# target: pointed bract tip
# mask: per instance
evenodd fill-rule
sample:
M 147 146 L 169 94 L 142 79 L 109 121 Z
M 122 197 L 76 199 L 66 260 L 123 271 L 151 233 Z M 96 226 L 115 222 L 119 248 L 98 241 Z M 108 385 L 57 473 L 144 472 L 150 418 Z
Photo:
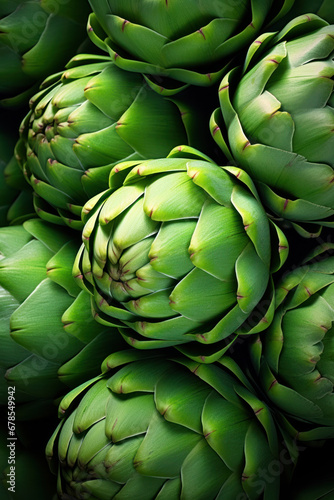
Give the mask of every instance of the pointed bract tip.
M 63 325 L 64 330 L 65 329 L 69 326 L 70 326 L 76 322 L 72 321 L 62 321 Z
M 199 30 L 196 31 L 201 34 L 203 37 L 205 41 L 206 39 L 205 35 L 202 29 L 201 27 Z
M 219 88 L 219 92 L 220 92 L 229 88 L 229 84 L 225 85 L 224 86 Z
M 204 435 L 205 440 L 206 439 L 213 433 L 217 431 L 215 430 L 213 430 L 209 432 Z
M 123 23 L 122 24 L 122 29 L 121 27 L 122 31 L 123 33 L 124 31 L 124 30 L 127 23 L 128 25 L 129 21 L 124 19 Z
M 168 405 L 164 410 L 160 412 L 162 416 L 166 416 L 164 415 L 166 414 L 168 410 L 170 405 Z
M 269 392 L 275 384 L 276 385 L 278 382 L 275 378 L 272 383 L 270 385 L 268 389 Z
M 200 366 L 200 364 L 199 364 L 195 367 L 196 368 L 192 370 L 193 375 L 194 374 L 197 374 L 197 372 Z

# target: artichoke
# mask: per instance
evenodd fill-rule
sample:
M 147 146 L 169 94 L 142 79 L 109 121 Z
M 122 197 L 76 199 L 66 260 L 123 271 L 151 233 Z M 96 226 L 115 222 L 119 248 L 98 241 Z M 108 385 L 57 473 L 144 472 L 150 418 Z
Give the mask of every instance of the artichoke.
M 141 75 L 125 72 L 116 67 L 108 57 L 81 55 L 71 60 L 66 71 L 48 78 L 44 83 L 44 89 L 31 99 L 31 110 L 22 122 L 21 137 L 16 149 L 17 158 L 28 180 L 37 194 L 35 205 L 38 215 L 50 222 L 65 224 L 77 229 L 82 229 L 80 217 L 82 206 L 91 197 L 108 187 L 108 175 L 113 165 L 121 160 L 155 158 L 167 155 L 170 149 L 183 142 L 204 144 L 206 135 L 212 140 L 203 125 L 202 111 L 189 102 L 190 93 L 173 101 L 158 95 L 148 87 Z
M 278 19 L 291 8 L 294 0 L 236 0 L 232 1 L 220 0 L 181 0 L 172 2 L 166 1 L 153 2 L 145 0 L 132 2 L 89 0 L 93 11 L 90 17 L 88 32 L 91 38 L 101 49 L 108 50 L 115 64 L 126 70 L 157 76 L 159 84 L 163 76 L 188 84 L 203 86 L 210 86 L 221 78 L 223 68 L 232 57 L 251 42 L 266 22 Z
M 267 33 L 260 36 L 250 47 L 241 76 L 236 69 L 228 73 L 221 82 L 219 94 L 221 109 L 214 112 L 211 122 L 212 134 L 229 158 L 249 173 L 256 183 L 262 202 L 277 216 L 288 221 L 303 234 L 311 223 L 311 231 L 315 231 L 313 224 L 318 224 L 333 227 L 334 204 L 333 141 L 334 110 L 333 84 L 334 68 L 334 27 L 315 15 L 309 14 L 294 19 L 279 34 Z
M 85 39 L 85 22 L 90 11 L 88 2 L 79 0 L 6 0 L 1 2 L 0 9 L 0 105 L 8 106 L 19 105 L 26 105 L 29 98 L 37 89 L 40 81 L 52 72 L 60 70 L 69 58 L 76 53 L 79 46 Z
M 283 467 L 280 458 L 277 429 L 267 405 L 257 397 L 245 376 L 231 358 L 225 356 L 215 364 L 206 365 L 183 358 L 170 358 L 141 352 L 130 350 L 111 354 L 102 365 L 104 376 L 83 385 L 65 396 L 60 405 L 61 422 L 47 444 L 46 453 L 53 467 L 53 458 L 58 466 L 58 493 L 61 498 L 111 499 L 116 498 L 166 499 L 170 500 L 185 499 L 208 500 L 222 498 L 226 500 L 267 498 L 271 500 L 278 499 Z M 275 473 L 266 482 L 262 474 L 267 472 L 268 464 L 274 464 Z M 284 450 L 285 465 L 293 460 Z
M 119 347 L 121 340 L 118 335 L 96 323 L 91 316 L 89 295 L 78 288 L 71 277 L 71 267 L 79 244 L 70 239 L 70 235 L 39 219 L 32 219 L 19 226 L 5 227 L 0 229 L 0 295 L 0 337 L 1 343 L 0 366 L 1 377 L 0 390 L 0 404 L 7 404 L 7 387 L 15 386 L 16 419 L 37 418 L 54 411 L 54 399 L 63 395 L 68 387 L 73 387 L 99 373 L 99 366 L 108 351 L 115 345 Z
M 277 309 L 272 323 L 261 338 L 256 338 L 251 347 L 253 363 L 262 387 L 266 394 L 288 419 L 292 425 L 297 426 L 304 431 L 303 439 L 317 439 L 334 436 L 334 369 L 333 365 L 334 347 L 334 261 L 332 245 L 326 245 L 328 258 L 299 267 L 287 274 L 277 286 L 276 297 Z
M 74 264 L 73 275 L 81 287 L 91 293 L 95 319 L 103 324 L 117 326 L 130 344 L 141 349 L 176 345 L 189 355 L 210 362 L 220 356 L 235 339 L 235 332 L 246 334 L 261 331 L 271 320 L 273 305 L 270 274 L 272 265 L 278 268 L 286 257 L 288 246 L 283 234 L 271 223 L 258 200 L 252 182 L 246 173 L 232 167 L 219 167 L 198 151 L 185 147 L 178 147 L 166 158 L 157 160 L 124 162 L 113 168 L 110 175 L 110 189 L 93 198 L 84 207 L 83 244 Z M 182 345 L 197 340 L 202 346 L 195 342 L 190 346 Z M 260 311 L 255 311 L 261 301 Z

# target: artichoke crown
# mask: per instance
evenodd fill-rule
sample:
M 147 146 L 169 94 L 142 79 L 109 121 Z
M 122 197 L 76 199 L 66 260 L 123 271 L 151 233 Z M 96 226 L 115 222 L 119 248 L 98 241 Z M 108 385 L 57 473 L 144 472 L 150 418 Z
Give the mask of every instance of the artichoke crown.
M 125 162 L 114 167 L 110 176 L 110 189 L 90 200 L 84 207 L 83 245 L 74 265 L 73 274 L 81 287 L 92 293 L 96 319 L 103 323 L 132 329 L 121 331 L 131 343 L 143 341 L 142 347 L 154 340 L 157 345 L 183 344 L 195 340 L 205 344 L 212 344 L 228 338 L 244 323 L 270 287 L 270 273 L 272 258 L 270 247 L 270 223 L 256 196 L 252 183 L 248 176 L 237 169 L 219 167 L 195 150 L 176 148 L 167 159 L 138 162 Z M 245 334 L 264 326 L 264 321 L 253 321 L 245 327 Z M 281 241 L 282 259 L 288 245 Z M 273 242 L 278 236 L 273 225 Z

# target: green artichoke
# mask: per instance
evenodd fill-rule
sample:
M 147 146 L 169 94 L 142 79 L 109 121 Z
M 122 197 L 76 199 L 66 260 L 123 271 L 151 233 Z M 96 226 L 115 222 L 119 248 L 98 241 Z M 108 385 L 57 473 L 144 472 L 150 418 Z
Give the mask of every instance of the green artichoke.
M 141 75 L 125 72 L 116 67 L 108 57 L 81 55 L 69 62 L 66 71 L 48 78 L 44 83 L 45 88 L 31 100 L 31 111 L 22 122 L 21 137 L 16 149 L 17 158 L 28 180 L 37 194 L 35 205 L 38 215 L 51 222 L 67 224 L 76 229 L 82 229 L 80 217 L 82 206 L 91 197 L 108 187 L 108 175 L 113 165 L 121 160 L 153 158 L 164 156 L 179 143 L 204 145 L 206 136 L 212 140 L 203 123 L 202 110 L 189 102 L 190 92 L 172 101 L 158 95 L 148 87 Z
M 258 200 L 252 182 L 246 173 L 234 167 L 219 167 L 198 151 L 187 147 L 178 147 L 166 158 L 158 160 L 123 162 L 112 169 L 110 176 L 110 189 L 95 197 L 84 206 L 83 244 L 74 264 L 73 275 L 80 286 L 92 294 L 92 301 L 96 320 L 103 324 L 121 327 L 122 334 L 130 344 L 142 349 L 178 345 L 183 352 L 209 363 L 220 356 L 234 340 L 236 332 L 246 334 L 261 331 L 270 322 L 273 311 L 273 299 L 270 275 L 270 266 L 280 267 L 287 255 L 288 245 L 282 233 L 271 223 Z M 190 346 L 181 345 L 197 340 Z M 255 310 L 261 301 L 260 311 Z
M 304 439 L 315 439 L 334 436 L 334 340 L 334 257 L 329 255 L 334 251 L 328 244 L 328 255 L 326 259 L 297 268 L 285 276 L 277 287 L 276 296 L 277 309 L 272 323 L 261 338 L 257 338 L 252 344 L 251 348 L 253 363 L 264 391 L 270 399 L 283 413 L 293 425 L 297 425 L 305 431 Z M 299 420 L 305 424 L 296 424 Z
M 62 68 L 68 59 L 75 54 L 79 46 L 85 40 L 85 25 L 90 9 L 87 0 L 2 0 L 0 7 L 0 106 L 25 105 L 31 95 L 37 90 L 39 82 L 49 74 Z
M 63 395 L 68 387 L 73 387 L 99 373 L 99 366 L 108 351 L 120 344 L 119 334 L 113 335 L 112 330 L 104 328 L 92 319 L 89 295 L 78 288 L 72 278 L 71 273 L 72 264 L 79 245 L 67 233 L 39 219 L 32 219 L 19 226 L 5 227 L 0 229 L 0 339 L 1 343 L 0 366 L 1 379 L 0 388 L 0 404 L 7 404 L 7 386 L 15 387 L 16 419 L 24 419 L 40 417 L 54 410 L 54 399 Z
M 280 461 L 277 429 L 267 405 L 258 398 L 238 366 L 226 355 L 215 364 L 206 365 L 183 358 L 170 359 L 157 355 L 130 350 L 111 354 L 102 365 L 104 376 L 83 385 L 65 396 L 60 405 L 61 422 L 47 445 L 46 454 L 50 460 L 55 459 L 58 469 L 58 493 L 61 498 L 110 499 L 132 498 L 168 500 L 186 499 L 207 500 L 222 498 L 226 500 L 263 498 L 273 500 L 278 499 L 283 467 Z M 275 472 L 265 481 L 262 474 L 268 471 L 268 464 L 275 464 Z M 284 452 L 285 465 L 293 459 Z
M 229 158 L 249 173 L 256 183 L 262 202 L 277 216 L 290 222 L 303 233 L 303 227 L 299 228 L 299 223 L 311 223 L 334 227 L 334 167 L 333 154 L 334 100 L 333 87 L 334 65 L 334 27 L 315 15 L 309 14 L 294 19 L 279 34 L 267 33 L 260 36 L 250 47 L 241 77 L 236 69 L 226 75 L 221 83 L 219 95 L 221 108 L 213 114 L 211 122 L 212 134 Z
M 89 0 L 93 11 L 90 17 L 88 32 L 91 38 L 101 49 L 108 50 L 115 64 L 126 70 L 157 76 L 160 83 L 161 77 L 167 77 L 188 84 L 203 86 L 210 86 L 221 78 L 223 69 L 230 59 L 251 42 L 268 20 L 278 19 L 291 8 L 294 0 L 235 0 L 231 1 L 221 0 L 182 0 L 171 2 L 167 0 L 155 2 L 144 0 L 133 2 Z

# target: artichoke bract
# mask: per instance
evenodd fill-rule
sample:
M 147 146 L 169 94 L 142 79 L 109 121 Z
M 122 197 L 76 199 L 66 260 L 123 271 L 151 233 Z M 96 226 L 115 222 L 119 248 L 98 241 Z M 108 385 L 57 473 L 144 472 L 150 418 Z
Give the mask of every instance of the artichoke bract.
M 288 274 L 277 287 L 276 297 L 277 307 L 273 321 L 262 337 L 255 340 L 251 348 L 253 362 L 264 390 L 273 403 L 298 427 L 297 420 L 304 422 L 303 430 L 309 429 L 309 434 L 305 433 L 305 438 L 334 437 L 334 370 L 333 366 L 334 344 L 334 265 L 333 248 L 329 245 L 327 251 L 328 255 L 326 259 L 300 267 Z
M 295 18 L 279 33 L 265 33 L 250 46 L 241 77 L 237 69 L 227 74 L 221 82 L 219 95 L 221 108 L 213 114 L 211 122 L 212 134 L 227 156 L 249 173 L 256 183 L 262 202 L 277 216 L 291 222 L 303 234 L 309 223 L 333 227 L 334 203 L 334 163 L 333 158 L 334 138 L 333 134 L 334 116 L 333 110 L 334 42 L 334 27 L 312 13 Z
M 45 0 L 41 1 L 33 0 L 11 0 L 1 2 L 0 9 L 0 105 L 8 106 L 17 105 L 25 105 L 32 93 L 36 91 L 41 80 L 51 73 L 60 70 L 69 58 L 76 53 L 77 49 L 85 39 L 85 28 L 86 18 L 90 11 L 88 2 L 84 0 Z
M 223 498 L 227 500 L 244 499 L 278 499 L 283 469 L 280 458 L 277 429 L 267 405 L 258 398 L 238 366 L 226 355 L 214 365 L 199 364 L 186 358 L 169 359 L 153 353 L 146 360 L 141 352 L 131 350 L 112 354 L 102 365 L 104 376 L 72 391 L 60 402 L 60 416 L 62 420 L 46 446 L 46 454 L 54 471 L 58 470 L 58 494 L 62 497 L 97 499 L 130 498 L 176 500 L 182 498 L 201 500 Z M 273 462 L 275 471 L 266 482 L 261 475 Z M 291 463 L 292 458 L 284 454 L 285 464 Z
M 35 205 L 38 215 L 51 222 L 67 224 L 76 229 L 82 229 L 80 217 L 82 206 L 91 197 L 108 187 L 108 175 L 113 165 L 121 160 L 165 157 L 171 149 L 181 143 L 190 144 L 194 143 L 203 144 L 206 136 L 212 140 L 204 125 L 201 108 L 192 105 L 189 95 L 172 100 L 159 96 L 149 88 L 141 75 L 125 72 L 113 64 L 108 57 L 100 56 L 80 55 L 71 60 L 65 71 L 49 78 L 44 82 L 44 89 L 31 99 L 31 110 L 22 122 L 21 138 L 16 147 L 16 156 L 28 180 L 36 192 Z
M 72 279 L 71 267 L 80 242 L 74 242 L 66 232 L 39 219 L 32 219 L 19 226 L 5 227 L 0 229 L 0 293 L 1 297 L 0 310 L 0 337 L 1 343 L 0 366 L 1 379 L 0 388 L 0 405 L 6 404 L 8 396 L 7 391 L 8 386 L 15 387 L 16 419 L 39 418 L 54 411 L 54 399 L 63 395 L 68 387 L 73 387 L 99 373 L 99 367 L 107 352 L 116 346 L 127 345 L 118 335 L 94 321 L 91 315 L 89 294 L 80 290 Z
M 121 332 L 130 344 L 142 349 L 178 345 L 181 350 L 208 362 L 220 355 L 235 338 L 235 332 L 247 334 L 260 331 L 270 322 L 273 309 L 273 299 L 270 275 L 272 266 L 279 268 L 287 256 L 288 244 L 283 234 L 269 221 L 248 175 L 239 169 L 231 167 L 219 167 L 198 151 L 187 147 L 178 147 L 166 158 L 157 160 L 125 162 L 114 167 L 110 175 L 110 188 L 88 202 L 83 208 L 83 244 L 73 267 L 73 274 L 79 285 L 91 293 L 95 319 L 103 324 L 121 327 Z M 180 345 L 198 340 L 202 345 L 196 343 L 188 348 Z M 261 300 L 262 310 L 251 317 Z
M 221 78 L 223 68 L 231 58 L 250 43 L 268 20 L 278 19 L 291 8 L 293 0 L 284 1 L 260 0 L 181 0 L 172 2 L 166 1 L 153 2 L 145 0 L 133 2 L 89 0 L 94 13 L 89 18 L 88 33 L 93 41 L 102 49 L 108 50 L 115 64 L 124 69 L 153 76 L 166 77 L 188 84 L 203 86 L 210 86 Z

